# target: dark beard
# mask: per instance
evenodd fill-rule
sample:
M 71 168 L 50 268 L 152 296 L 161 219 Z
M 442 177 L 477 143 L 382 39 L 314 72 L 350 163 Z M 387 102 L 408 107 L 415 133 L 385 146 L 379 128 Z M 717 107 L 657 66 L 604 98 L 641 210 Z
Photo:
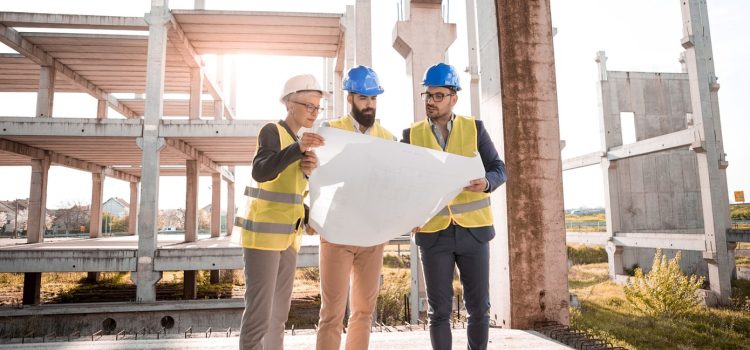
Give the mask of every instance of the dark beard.
M 351 113 L 353 118 L 361 125 L 367 128 L 371 127 L 374 123 L 375 119 L 375 109 L 371 108 L 367 108 L 363 110 L 356 109 L 358 108 L 352 105 Z M 364 114 L 365 111 L 372 111 L 372 117 L 366 116 Z

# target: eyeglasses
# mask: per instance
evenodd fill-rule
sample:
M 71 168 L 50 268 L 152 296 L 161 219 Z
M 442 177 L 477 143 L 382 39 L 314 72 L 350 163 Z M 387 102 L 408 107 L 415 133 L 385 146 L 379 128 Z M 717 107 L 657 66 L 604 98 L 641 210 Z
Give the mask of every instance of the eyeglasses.
M 451 93 L 445 94 L 440 92 L 433 94 L 432 94 L 428 92 L 424 92 L 420 94 L 420 95 L 423 101 L 427 102 L 431 99 L 435 102 L 442 102 L 445 97 L 450 96 L 456 95 L 455 93 Z
M 296 101 L 291 100 L 289 101 L 303 106 L 304 106 L 307 112 L 312 114 L 313 113 L 318 113 L 322 112 L 326 109 L 325 108 L 321 106 L 316 106 L 308 103 L 304 103 Z

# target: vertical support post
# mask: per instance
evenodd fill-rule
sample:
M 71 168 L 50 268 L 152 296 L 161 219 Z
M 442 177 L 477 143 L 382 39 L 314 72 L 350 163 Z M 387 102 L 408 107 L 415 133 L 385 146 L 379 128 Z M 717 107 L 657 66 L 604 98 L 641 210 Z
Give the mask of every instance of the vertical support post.
M 130 182 L 130 193 L 129 214 L 129 218 L 128 231 L 129 235 L 137 235 L 137 228 L 138 206 L 138 192 L 139 182 Z
M 107 119 L 108 117 L 108 104 L 106 99 L 98 99 L 97 102 L 97 119 Z
M 164 139 L 159 136 L 158 129 L 163 112 L 163 102 L 167 31 L 167 25 L 170 21 L 170 15 L 168 7 L 168 0 L 151 0 L 151 12 L 146 15 L 146 20 L 149 25 L 149 32 L 147 61 L 145 115 L 143 125 L 143 136 L 139 138 L 138 143 L 142 150 L 142 161 L 140 207 L 138 214 L 138 257 L 137 270 L 131 277 L 136 285 L 136 296 L 137 302 L 152 303 L 156 301 L 156 290 L 155 285 L 161 277 L 161 273 L 154 270 L 154 259 L 157 243 L 157 229 L 159 178 L 160 162 L 160 151 L 165 145 Z
M 364 65 L 372 68 L 372 42 L 371 7 L 371 0 L 356 0 L 355 9 L 356 55 L 355 61 L 357 65 Z
M 345 29 L 344 35 L 345 53 L 345 65 L 344 70 L 347 70 L 355 66 L 356 42 L 356 27 L 355 8 L 351 5 L 347 5 L 343 20 Z
M 217 55 L 216 89 L 220 91 L 223 97 L 224 83 L 224 63 L 225 55 Z M 224 100 L 214 100 L 214 120 L 222 120 L 224 113 Z
M 681 0 L 683 27 L 682 47 L 686 49 L 685 58 L 688 73 L 694 124 L 698 131 L 701 143 L 694 146 L 697 158 L 705 234 L 705 249 L 703 253 L 704 260 L 708 263 L 709 283 L 711 290 L 717 297 L 721 305 L 728 305 L 731 294 L 730 275 L 726 236 L 730 223 L 726 170 L 728 164 L 725 159 L 718 101 L 719 86 L 715 72 L 706 0 Z
M 496 0 L 498 41 L 500 57 L 500 76 L 505 153 L 509 181 L 506 185 L 508 218 L 510 262 L 511 328 L 526 329 L 533 327 L 535 321 L 546 320 L 569 324 L 566 248 L 559 127 L 550 4 L 548 0 L 532 0 L 521 2 L 510 0 Z
M 196 160 L 186 160 L 186 196 L 185 219 L 184 229 L 185 231 L 185 242 L 195 242 L 197 239 L 197 222 L 197 204 L 198 192 L 199 170 L 199 166 Z
M 466 0 L 466 14 L 467 36 L 468 62 L 469 66 L 467 68 L 471 78 L 470 83 L 471 112 L 472 116 L 480 119 L 480 107 L 479 70 L 477 44 L 477 32 L 476 19 L 475 0 Z
M 100 238 L 102 235 L 101 225 L 102 227 L 102 203 L 104 180 L 104 176 L 101 170 L 98 172 L 92 172 L 92 193 L 90 209 L 90 222 L 89 224 L 90 238 Z
M 37 305 L 41 303 L 41 282 L 42 272 L 25 272 L 24 275 L 24 283 L 22 305 Z
M 227 193 L 226 216 L 226 235 L 229 236 L 232 234 L 234 218 L 235 216 L 235 184 L 233 181 L 227 180 Z M 235 166 L 229 166 L 229 170 L 234 176 L 235 172 Z
M 211 237 L 216 238 L 220 236 L 221 217 L 220 213 L 221 205 L 221 175 L 218 173 L 212 173 L 212 194 L 211 217 Z M 210 270 L 210 283 L 215 284 L 219 283 L 220 270 Z
M 56 69 L 52 66 L 40 66 L 40 77 L 37 98 L 36 113 L 36 117 L 52 117 L 55 85 Z
M 446 51 L 456 38 L 456 24 L 444 23 L 442 16 L 441 2 L 435 3 L 423 3 L 415 4 L 410 2 L 408 10 L 411 17 L 407 20 L 397 22 L 393 32 L 393 47 L 406 61 L 406 71 L 412 78 L 412 85 L 414 109 L 414 121 L 425 119 L 425 107 L 419 96 L 422 88 L 421 82 L 424 71 L 431 65 L 444 60 Z M 423 274 L 417 247 L 412 242 L 410 250 L 412 285 L 410 300 L 411 308 L 411 321 L 414 325 L 426 309 L 426 293 L 424 285 Z
M 203 73 L 202 68 L 198 67 L 194 68 L 190 68 L 190 86 L 189 109 L 189 119 L 194 120 L 198 120 L 201 118 L 202 110 L 202 103 L 201 99 L 203 88 Z
M 619 178 L 617 168 L 617 161 L 602 157 L 600 166 L 603 174 L 605 202 L 605 218 L 607 225 L 606 230 L 609 240 L 606 249 L 608 256 L 608 270 L 610 279 L 616 280 L 618 276 L 624 275 L 623 248 L 615 245 L 613 240 L 615 235 L 621 231 L 621 225 L 619 193 Z M 606 150 L 622 145 L 622 130 L 617 98 L 612 99 L 612 93 L 608 78 L 606 62 L 607 58 L 604 51 L 598 51 L 595 61 L 598 65 L 599 74 L 598 83 L 598 99 L 600 124 L 602 128 L 600 136 L 602 150 Z
M 30 196 L 28 204 L 27 235 L 27 243 L 40 243 L 44 241 L 45 225 L 48 176 L 51 161 L 47 158 L 42 159 L 31 159 L 31 165 L 32 171 L 31 175 L 30 192 Z
M 183 288 L 184 298 L 190 300 L 197 299 L 197 270 L 185 270 L 184 273 L 184 281 Z

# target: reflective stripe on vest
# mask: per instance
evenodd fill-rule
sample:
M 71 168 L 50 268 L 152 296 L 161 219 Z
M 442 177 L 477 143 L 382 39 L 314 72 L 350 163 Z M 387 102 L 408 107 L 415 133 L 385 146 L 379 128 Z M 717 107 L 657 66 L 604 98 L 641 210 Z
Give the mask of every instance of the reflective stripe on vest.
M 302 201 L 307 184 L 307 180 L 300 169 L 300 160 L 290 164 L 272 180 L 258 183 L 257 188 L 248 187 L 245 192 L 248 197 L 248 205 L 244 216 L 238 216 L 235 220 L 235 224 L 241 230 L 241 247 L 250 248 L 264 250 L 283 251 L 291 246 L 295 251 L 299 251 L 301 236 L 300 224 L 304 216 L 304 209 Z M 280 150 L 295 143 L 294 137 L 279 123 L 273 123 L 278 129 Z
M 256 198 L 268 201 L 295 204 L 299 204 L 303 202 L 303 196 L 298 194 L 290 193 L 283 193 L 267 191 L 259 188 L 250 187 L 248 186 L 245 190 L 245 195 L 249 197 Z
M 425 233 L 436 232 L 446 228 L 452 221 L 463 227 L 480 227 L 493 225 L 489 194 L 481 192 L 462 191 L 459 195 L 455 197 L 447 207 L 442 210 L 421 227 L 420 231 Z M 476 122 L 472 117 L 456 116 L 453 121 L 451 133 L 444 151 L 455 154 L 471 157 L 477 155 L 477 135 Z M 411 144 L 442 151 L 428 121 L 424 120 L 413 125 L 410 130 L 410 140 Z
M 331 127 L 354 132 L 358 132 L 354 127 L 353 120 L 350 115 L 346 115 L 346 116 L 336 119 L 328 121 L 328 122 Z M 394 136 L 387 130 L 381 126 L 379 122 L 375 121 L 371 128 L 372 128 L 371 135 L 377 137 L 389 140 L 395 140 Z

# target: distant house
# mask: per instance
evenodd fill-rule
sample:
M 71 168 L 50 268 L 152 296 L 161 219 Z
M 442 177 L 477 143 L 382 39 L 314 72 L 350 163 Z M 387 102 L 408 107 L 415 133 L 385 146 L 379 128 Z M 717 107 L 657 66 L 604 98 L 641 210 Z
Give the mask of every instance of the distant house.
M 129 203 L 123 199 L 118 197 L 112 197 L 102 204 L 102 213 L 109 213 L 113 216 L 117 218 L 121 218 L 129 214 Z

